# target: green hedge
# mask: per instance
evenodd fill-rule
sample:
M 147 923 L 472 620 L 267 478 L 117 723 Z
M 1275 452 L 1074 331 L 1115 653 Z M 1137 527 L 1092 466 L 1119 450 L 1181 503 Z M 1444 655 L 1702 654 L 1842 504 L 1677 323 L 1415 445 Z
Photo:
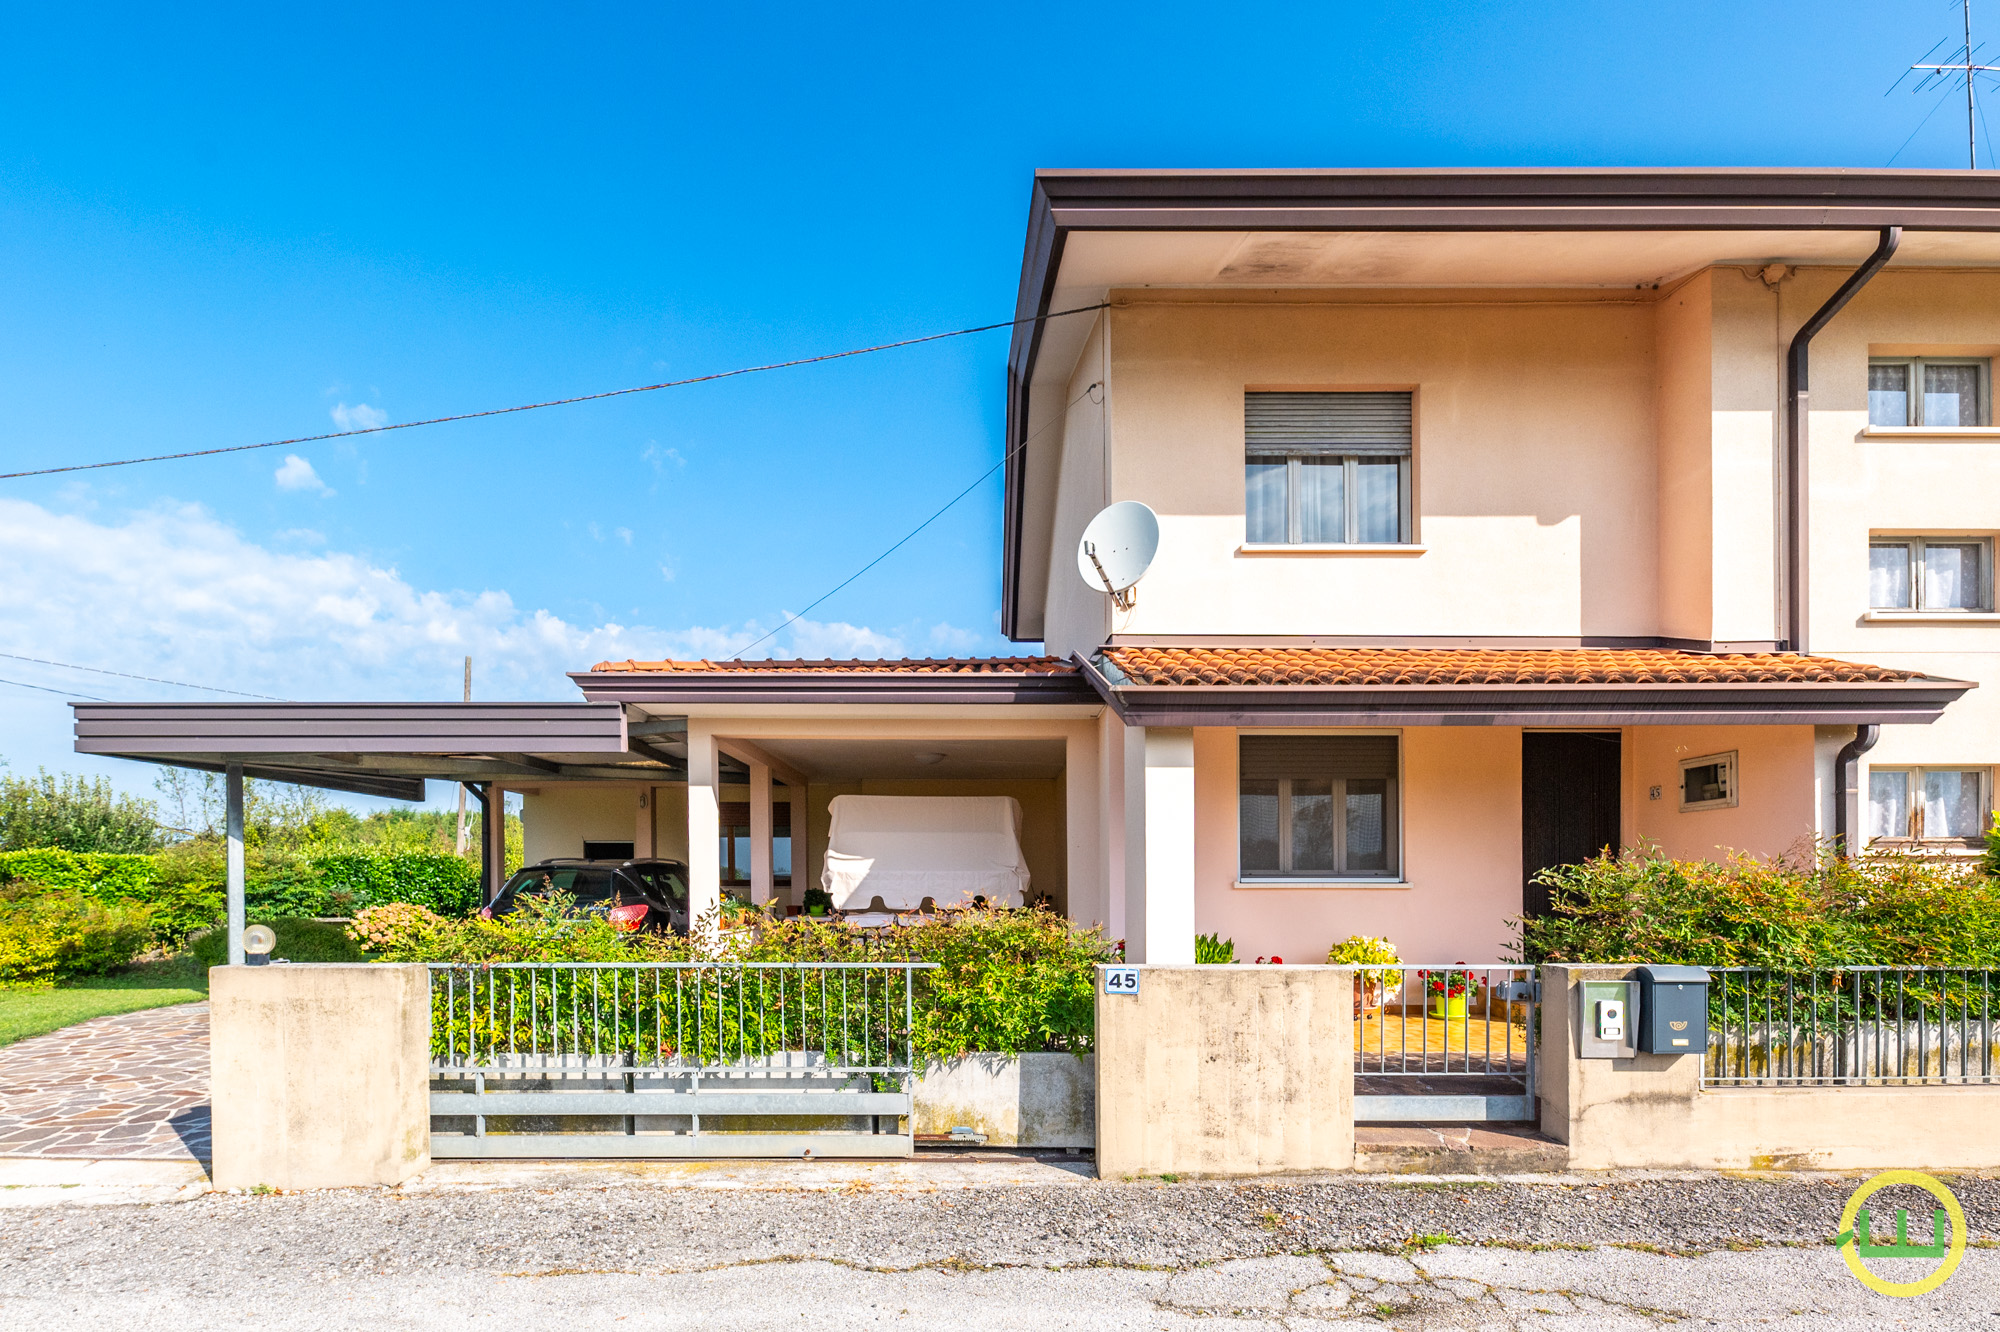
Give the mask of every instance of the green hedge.
M 0 852 L 0 881 L 23 880 L 81 892 L 100 901 L 145 900 L 160 870 L 156 856 L 142 854 L 78 853 L 58 848 L 41 848 Z
M 252 915 L 247 923 L 269 925 L 278 939 L 269 957 L 299 963 L 348 963 L 365 961 L 364 955 L 342 926 L 309 919 L 280 916 L 273 917 Z M 191 952 L 202 966 L 223 965 L 227 957 L 227 935 L 218 929 L 203 934 L 193 941 Z
M 425 906 L 443 916 L 467 916 L 480 906 L 479 865 L 449 854 L 414 852 L 379 854 L 355 852 L 318 856 L 311 861 L 328 893 L 350 897 L 356 909 L 395 901 Z
M 105 904 L 73 888 L 49 886 L 15 879 L 0 886 L 0 989 L 24 987 L 37 988 L 74 976 L 99 973 L 128 965 L 147 944 L 151 936 L 148 908 L 129 902 Z

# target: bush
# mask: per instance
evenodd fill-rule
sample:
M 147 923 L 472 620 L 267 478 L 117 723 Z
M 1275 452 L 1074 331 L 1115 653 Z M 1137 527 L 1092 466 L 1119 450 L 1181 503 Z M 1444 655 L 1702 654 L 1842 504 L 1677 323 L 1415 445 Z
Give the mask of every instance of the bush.
M 1672 860 L 1646 847 L 1639 852 L 1546 871 L 1538 879 L 1552 889 L 1552 914 L 1524 923 L 1523 948 L 1527 961 L 1675 963 L 1710 966 L 1762 966 L 1793 973 L 1846 966 L 2000 966 L 2000 881 L 1941 860 L 1870 854 L 1846 861 L 1822 849 L 1813 858 L 1791 857 L 1768 861 L 1737 855 L 1722 863 Z
M 34 778 L 0 777 L 0 850 L 55 847 L 74 852 L 140 853 L 152 850 L 161 843 L 154 803 L 116 794 L 108 780 L 49 774 L 45 769 Z
M 266 924 L 274 930 L 278 939 L 269 957 L 300 963 L 348 963 L 366 961 L 365 955 L 341 925 L 296 917 L 252 918 L 248 922 Z M 205 967 L 223 965 L 227 960 L 227 935 L 225 930 L 216 928 L 195 938 L 191 951 L 197 961 Z
M 159 871 L 156 858 L 150 855 L 97 852 L 78 852 L 51 846 L 0 852 L 0 881 L 17 879 L 80 892 L 105 902 L 127 899 L 144 900 Z
M 344 852 L 315 856 L 311 862 L 325 891 L 333 897 L 349 899 L 357 909 L 392 902 L 412 903 L 446 916 L 467 916 L 481 905 L 478 864 L 454 855 L 428 852 L 367 853 Z
M 1196 935 L 1195 948 L 1195 960 L 1197 964 L 1229 964 L 1234 962 L 1234 950 L 1233 939 L 1220 939 L 1217 934 Z
M 0 987 L 43 986 L 77 975 L 97 974 L 125 966 L 147 946 L 151 936 L 149 913 L 145 907 L 124 903 L 107 905 L 75 890 L 17 880 L 0 888 Z

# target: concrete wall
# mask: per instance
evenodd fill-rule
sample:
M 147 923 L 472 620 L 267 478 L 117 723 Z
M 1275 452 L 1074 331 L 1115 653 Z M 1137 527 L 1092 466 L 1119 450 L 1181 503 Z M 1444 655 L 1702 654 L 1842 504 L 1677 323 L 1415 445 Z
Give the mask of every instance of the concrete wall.
M 219 1188 L 315 1188 L 398 1184 L 429 1166 L 428 1060 L 430 1008 L 426 969 L 420 965 L 276 965 L 216 968 L 210 971 L 210 1083 L 213 1123 L 213 1180 Z
M 1625 978 L 1628 967 L 1544 967 L 1540 1080 L 1543 1132 L 1568 1144 L 1572 1169 L 1988 1169 L 2000 1167 L 2000 1144 L 1990 1131 L 2000 1110 L 2000 1087 L 1701 1089 L 1701 1056 L 1640 1055 L 1630 1059 L 1583 1059 L 1577 1056 L 1575 987 L 1582 979 Z
M 1109 312 L 1100 312 L 1067 386 L 1063 422 L 1029 450 L 1051 441 L 1059 443 L 1061 458 L 1049 560 L 1044 634 L 1050 643 L 1076 644 L 1083 650 L 1102 642 L 1116 620 L 1128 618 L 1113 608 L 1108 595 L 1084 583 L 1076 566 L 1075 551 L 1087 522 L 1109 502 L 1108 441 L 1112 408 L 1108 374 Z
M 1097 996 L 1096 1160 L 1101 1179 L 1168 1173 L 1220 1176 L 1349 1169 L 1353 1162 L 1352 1023 L 1351 972 L 1320 967 L 1143 967 L 1137 995 Z
M 1034 1148 L 1089 1148 L 1095 1143 L 1095 1057 L 1058 1053 L 1031 1052 L 1018 1055 L 976 1054 L 928 1064 L 913 1086 L 912 1132 L 919 1134 L 948 1133 L 959 1127 L 970 1127 L 986 1137 L 986 1145 Z

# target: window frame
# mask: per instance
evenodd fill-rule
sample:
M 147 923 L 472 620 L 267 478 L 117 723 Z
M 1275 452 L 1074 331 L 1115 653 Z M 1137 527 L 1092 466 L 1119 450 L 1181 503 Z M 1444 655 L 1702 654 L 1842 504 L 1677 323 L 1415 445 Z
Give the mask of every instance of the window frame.
M 1879 366 L 1903 366 L 1909 371 L 1907 419 L 1902 423 L 1876 422 L 1869 411 L 1870 428 L 1950 430 L 1990 428 L 1993 416 L 1991 395 L 1992 373 L 1992 358 L 1969 356 L 1870 356 L 1868 363 L 1870 369 Z M 1979 421 L 1951 426 L 1932 426 L 1923 421 L 1923 370 L 1928 365 L 1971 365 L 1978 368 Z
M 1405 884 L 1405 849 L 1400 786 L 1404 761 L 1403 730 L 1356 728 L 1239 728 L 1236 732 L 1237 767 L 1233 808 L 1236 820 L 1236 885 L 1243 888 L 1328 887 L 1379 887 Z M 1345 736 L 1393 736 L 1395 740 L 1395 774 L 1385 780 L 1384 805 L 1386 867 L 1380 872 L 1352 872 L 1343 868 L 1322 872 L 1245 872 L 1243 861 L 1241 742 L 1246 738 L 1276 735 Z M 1344 866 L 1346 859 L 1345 778 L 1314 778 L 1302 773 L 1309 780 L 1330 780 L 1334 788 L 1333 830 L 1336 866 Z M 1290 862 L 1292 812 L 1289 789 L 1294 777 L 1278 778 L 1278 837 L 1280 866 Z
M 1970 534 L 1925 533 L 1921 534 L 1872 533 L 1868 541 L 1870 556 L 1878 548 L 1901 547 L 1906 550 L 1906 580 L 1909 602 L 1906 606 L 1877 606 L 1871 593 L 1868 598 L 1870 613 L 1878 615 L 1914 615 L 1935 616 L 1992 614 L 1995 606 L 1995 544 L 1992 537 Z M 1923 603 L 1923 548 L 1929 545 L 1975 545 L 1979 547 L 1979 586 L 1974 605 L 1967 607 L 1934 607 Z
M 1870 834 L 1868 844 L 1882 843 L 1977 848 L 1984 847 L 1984 830 L 1992 826 L 1994 811 L 1994 769 L 1990 766 L 1975 764 L 1897 764 L 1869 765 L 1861 793 L 1861 814 L 1872 827 L 1873 783 L 1878 774 L 1901 773 L 1905 779 L 1906 828 L 1902 835 Z M 1921 796 L 1923 776 L 1936 772 L 1973 773 L 1979 781 L 1980 832 L 1968 837 L 1949 836 L 1927 837 L 1922 829 L 1923 807 Z
M 1738 750 L 1681 759 L 1678 768 L 1679 778 L 1677 785 L 1680 812 L 1697 812 L 1738 807 L 1740 799 L 1740 771 Z M 1718 764 L 1724 768 L 1726 795 L 1712 800 L 1691 801 L 1686 800 L 1686 775 L 1690 769 Z
M 1245 455 L 1246 528 L 1244 545 L 1261 546 L 1405 546 L 1414 544 L 1412 491 L 1413 455 L 1403 455 L 1393 459 L 1397 464 L 1397 539 L 1389 542 L 1365 542 L 1358 539 L 1360 527 L 1358 469 L 1361 461 L 1387 461 L 1378 455 L 1281 454 L 1268 452 Z M 1343 540 L 1336 542 L 1308 542 L 1303 539 L 1302 491 L 1303 469 L 1308 458 L 1322 462 L 1333 460 L 1342 464 Z M 1248 466 L 1268 465 L 1281 457 L 1286 465 L 1285 478 L 1286 537 L 1280 542 L 1250 539 L 1248 528 Z

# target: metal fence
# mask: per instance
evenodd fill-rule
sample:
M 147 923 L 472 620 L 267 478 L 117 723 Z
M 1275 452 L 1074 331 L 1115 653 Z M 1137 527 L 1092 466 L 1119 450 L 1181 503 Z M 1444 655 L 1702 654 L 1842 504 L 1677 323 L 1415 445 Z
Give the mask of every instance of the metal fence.
M 916 973 L 936 964 L 907 962 L 431 964 L 431 1113 L 462 1126 L 433 1132 L 433 1156 L 617 1156 L 906 1154 L 909 1134 L 882 1126 L 910 1113 L 910 1079 L 915 1069 Z M 546 1132 L 554 1119 L 568 1131 Z
M 2000 1083 L 2000 1031 L 1995 1031 L 1994 1011 L 2000 972 L 1966 968 L 1857 967 L 1792 974 L 1762 968 L 1710 967 L 1708 1046 L 1704 1058 L 1703 1085 L 1715 1087 L 1942 1085 Z
M 1530 969 L 1502 964 L 1472 965 L 1461 963 L 1356 968 L 1355 1038 L 1356 1118 L 1365 1122 L 1421 1120 L 1519 1120 L 1535 1118 L 1535 1050 L 1539 985 Z

